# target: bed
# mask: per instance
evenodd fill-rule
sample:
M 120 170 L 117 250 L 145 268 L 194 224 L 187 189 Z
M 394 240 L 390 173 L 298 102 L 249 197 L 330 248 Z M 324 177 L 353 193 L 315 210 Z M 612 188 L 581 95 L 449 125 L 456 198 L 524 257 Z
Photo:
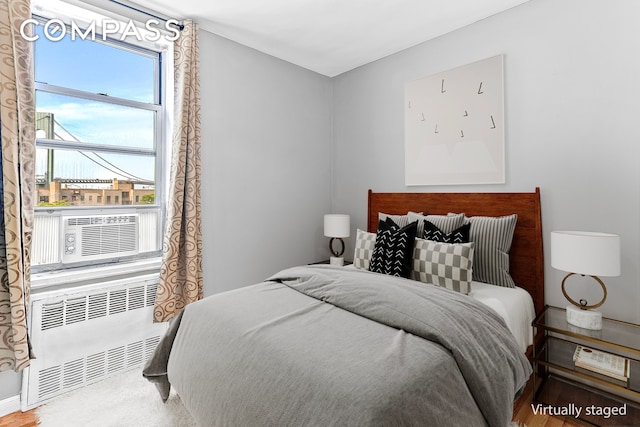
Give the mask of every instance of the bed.
M 353 267 L 348 268 L 325 265 L 289 267 L 258 284 L 215 295 L 190 305 L 176 317 L 142 373 L 155 384 L 165 401 L 172 386 L 199 425 L 231 426 L 376 425 L 505 426 L 511 422 L 513 400 L 520 394 L 532 371 L 524 351 L 531 341 L 525 330 L 519 340 L 511 330 L 531 328 L 518 326 L 517 313 L 508 313 L 512 300 L 500 301 L 489 285 L 473 282 L 467 294 L 405 278 L 389 276 Z M 517 215 L 508 268 L 520 292 L 528 296 L 534 314 L 543 308 L 542 242 L 539 189 L 532 193 L 368 193 L 368 233 L 377 232 L 381 213 L 403 216 L 410 211 L 441 215 L 462 211 L 468 217 Z

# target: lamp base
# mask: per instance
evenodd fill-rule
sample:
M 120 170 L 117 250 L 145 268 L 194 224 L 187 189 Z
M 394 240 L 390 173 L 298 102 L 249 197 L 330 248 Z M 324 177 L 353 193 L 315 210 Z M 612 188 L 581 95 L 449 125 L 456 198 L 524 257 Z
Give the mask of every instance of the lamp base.
M 566 309 L 567 322 L 572 325 L 577 326 L 581 328 L 593 330 L 602 330 L 602 315 L 599 311 L 581 309 L 570 304 Z
M 330 265 L 341 266 L 345 265 L 344 264 L 344 258 L 342 257 L 336 257 L 332 256 L 331 258 L 330 256 Z

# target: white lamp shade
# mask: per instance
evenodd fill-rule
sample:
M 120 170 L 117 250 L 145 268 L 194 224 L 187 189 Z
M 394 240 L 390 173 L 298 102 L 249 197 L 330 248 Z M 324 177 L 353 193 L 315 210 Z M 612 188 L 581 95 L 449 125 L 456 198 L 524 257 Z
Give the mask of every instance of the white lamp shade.
M 346 214 L 328 214 L 324 216 L 324 236 L 328 237 L 337 238 L 345 238 L 350 236 L 350 216 Z
M 563 271 L 585 275 L 611 277 L 620 276 L 620 236 L 613 234 L 578 231 L 553 231 L 551 235 L 551 266 Z

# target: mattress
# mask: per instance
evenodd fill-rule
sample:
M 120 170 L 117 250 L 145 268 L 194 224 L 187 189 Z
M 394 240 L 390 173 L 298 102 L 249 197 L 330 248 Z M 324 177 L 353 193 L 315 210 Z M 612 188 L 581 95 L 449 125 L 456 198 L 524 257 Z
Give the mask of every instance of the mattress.
M 508 288 L 489 284 L 481 282 L 473 281 L 471 285 L 471 291 L 468 296 L 484 304 L 495 311 L 505 322 L 507 326 L 516 339 L 516 340 L 524 353 L 529 346 L 533 344 L 533 332 L 531 324 L 535 318 L 535 310 L 533 300 L 530 294 L 525 290 L 519 287 L 513 288 Z M 357 269 L 352 265 L 343 268 L 353 269 Z
M 471 291 L 469 295 L 476 300 L 481 302 L 492 309 L 503 318 L 506 324 L 518 343 L 524 353 L 529 346 L 533 344 L 533 332 L 531 324 L 535 318 L 535 313 L 534 304 L 530 294 L 525 290 L 519 287 L 513 288 L 507 288 L 474 281 L 471 286 Z

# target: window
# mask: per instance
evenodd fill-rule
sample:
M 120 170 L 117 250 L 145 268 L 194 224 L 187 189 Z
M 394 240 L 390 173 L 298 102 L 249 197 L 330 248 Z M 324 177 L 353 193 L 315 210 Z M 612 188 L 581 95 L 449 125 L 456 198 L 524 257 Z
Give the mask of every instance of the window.
M 136 222 L 136 250 L 121 253 L 117 250 L 98 256 L 86 257 L 91 264 L 141 256 L 157 255 L 160 248 L 163 205 L 162 171 L 166 116 L 162 75 L 170 56 L 157 45 L 143 46 L 116 38 L 112 39 L 71 37 L 71 31 L 57 41 L 44 32 L 48 18 L 38 16 L 39 24 L 34 28 L 37 39 L 34 43 L 36 103 L 36 215 L 34 227 L 32 265 L 54 268 L 82 265 L 84 254 L 67 255 L 69 251 L 80 245 L 67 229 L 69 218 L 84 217 L 93 226 L 104 219 L 119 224 L 127 221 Z M 60 253 L 50 254 L 53 247 L 60 247 Z M 104 248 L 116 247 L 110 242 L 106 242 Z M 74 245 L 66 244 L 67 239 L 73 239 Z

